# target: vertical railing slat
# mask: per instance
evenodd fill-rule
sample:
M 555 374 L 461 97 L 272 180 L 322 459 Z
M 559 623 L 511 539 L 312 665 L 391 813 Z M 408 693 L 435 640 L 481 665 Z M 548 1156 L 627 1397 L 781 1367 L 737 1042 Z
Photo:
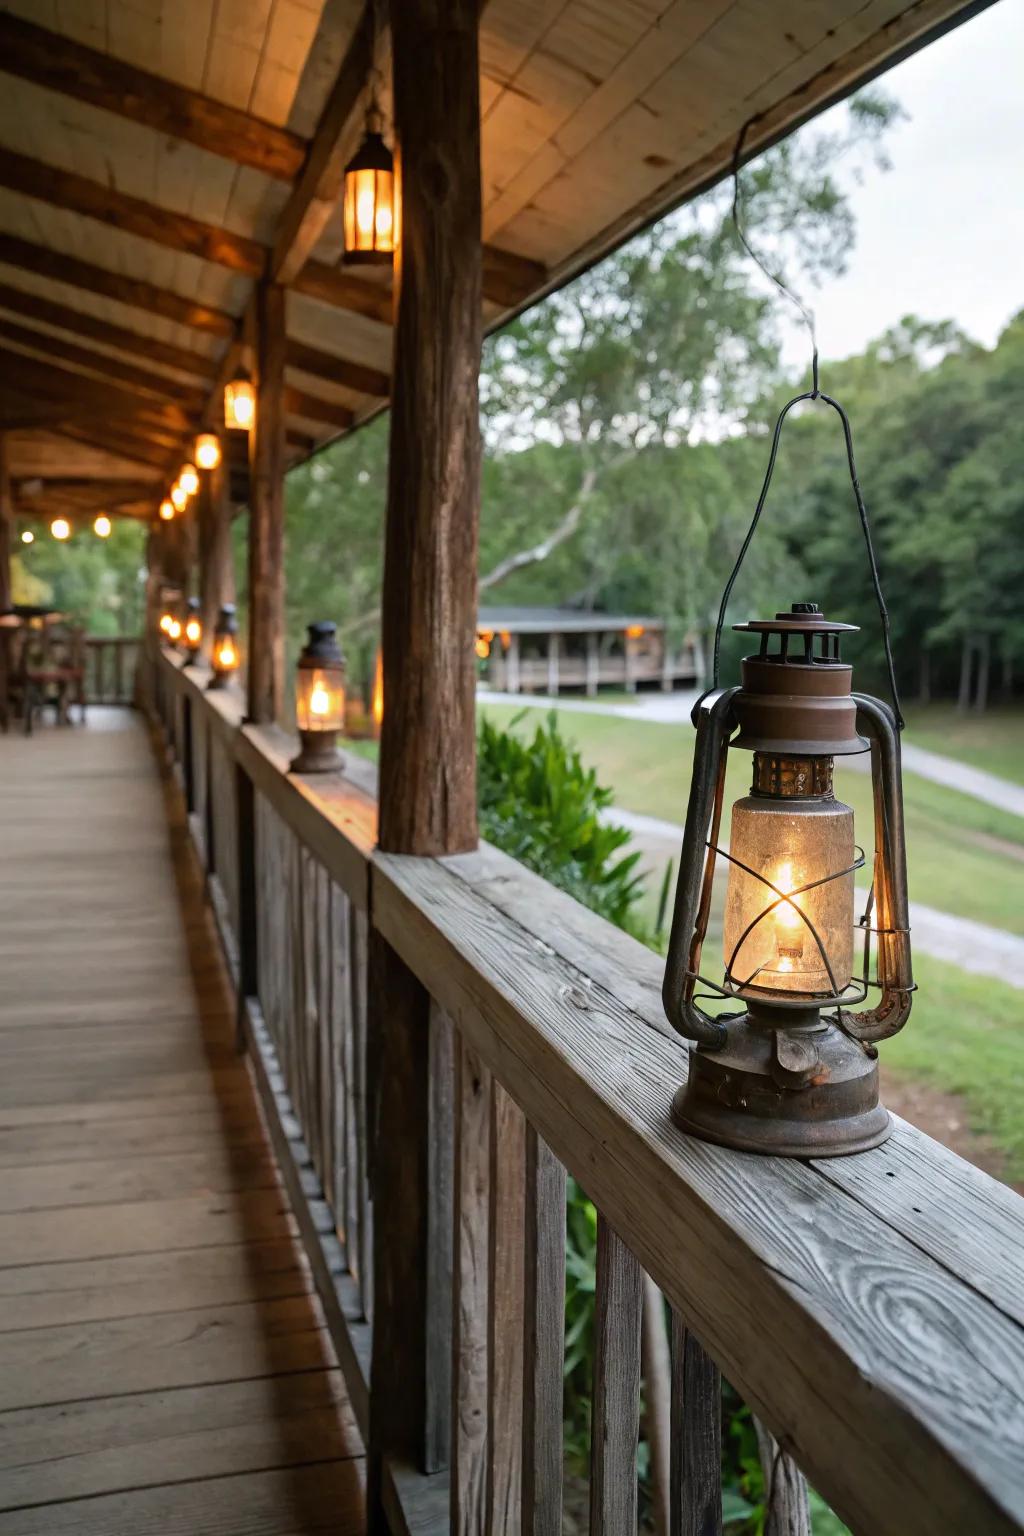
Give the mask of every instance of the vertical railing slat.
M 524 1536 L 558 1536 L 561 1530 L 563 1381 L 565 1306 L 566 1179 L 565 1169 L 532 1126 L 526 1125 L 524 1228 L 524 1376 L 522 1499 Z
M 482 1536 L 486 1529 L 486 1499 L 488 1447 L 488 1352 L 487 1319 L 489 1250 L 488 1219 L 490 1073 L 461 1035 L 455 1047 L 454 1253 L 453 1258 L 451 1536 Z
M 525 1119 L 519 1107 L 497 1081 L 493 1079 L 490 1121 L 490 1216 L 489 1305 L 488 1530 L 509 1531 L 521 1529 L 521 1492 L 524 1336 L 523 1297 L 524 1265 Z
M 642 1274 L 638 1261 L 599 1212 L 598 1216 L 594 1364 L 591 1439 L 590 1536 L 622 1536 L 637 1529 L 637 1488 L 636 1461 L 639 1432 L 641 1357 Z
M 426 1359 L 424 1433 L 424 1467 L 429 1474 L 447 1468 L 451 1449 L 452 1383 L 452 1340 L 451 1336 L 453 1259 L 455 1032 L 450 1016 L 432 999 L 429 1020 L 429 1082 L 428 1129 L 426 1323 L 425 1338 Z
M 755 1416 L 754 1423 L 766 1489 L 766 1512 L 763 1536 L 812 1536 L 812 1528 L 807 1483 L 794 1461 L 780 1446 L 764 1425 Z
M 722 1536 L 721 1475 L 721 1378 L 718 1368 L 682 1319 L 673 1309 L 672 1318 L 672 1399 L 670 1527 L 671 1536 Z

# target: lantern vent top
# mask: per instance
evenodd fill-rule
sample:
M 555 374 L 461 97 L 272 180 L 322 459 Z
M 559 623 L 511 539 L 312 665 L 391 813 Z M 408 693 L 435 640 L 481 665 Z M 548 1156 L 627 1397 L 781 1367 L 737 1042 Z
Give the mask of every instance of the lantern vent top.
M 759 653 L 742 659 L 742 688 L 735 705 L 741 732 L 731 745 L 759 752 L 797 756 L 829 756 L 862 752 L 869 745 L 856 731 L 856 704 L 852 697 L 852 667 L 840 658 L 840 636 L 857 632 L 859 627 L 827 619 L 817 603 L 799 602 L 772 618 L 734 625 L 735 631 L 760 635 Z

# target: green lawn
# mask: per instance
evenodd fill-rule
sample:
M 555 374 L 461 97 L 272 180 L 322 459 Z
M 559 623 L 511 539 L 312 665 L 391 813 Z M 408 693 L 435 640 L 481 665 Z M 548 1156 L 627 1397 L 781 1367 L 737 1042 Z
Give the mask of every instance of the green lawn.
M 1019 708 L 995 708 L 980 714 L 961 714 L 951 705 L 940 704 L 926 707 L 913 706 L 905 710 L 907 723 L 906 738 L 909 742 L 963 762 L 1024 785 L 1024 712 Z
M 927 905 L 1024 935 L 1024 820 L 909 773 L 904 783 L 911 896 Z M 617 717 L 563 711 L 559 715 L 560 728 L 577 743 L 586 762 L 595 766 L 602 782 L 612 787 L 616 802 L 628 809 L 680 823 L 685 819 L 694 732 L 689 727 L 640 722 Z M 859 842 L 870 845 L 872 818 L 869 776 L 838 767 L 836 792 L 854 808 Z M 732 800 L 748 792 L 749 760 L 736 753 L 729 769 L 728 792 Z M 515 706 L 486 704 L 483 708 L 498 723 L 507 724 L 521 711 Z M 526 710 L 519 729 L 531 730 L 539 718 L 538 710 Z

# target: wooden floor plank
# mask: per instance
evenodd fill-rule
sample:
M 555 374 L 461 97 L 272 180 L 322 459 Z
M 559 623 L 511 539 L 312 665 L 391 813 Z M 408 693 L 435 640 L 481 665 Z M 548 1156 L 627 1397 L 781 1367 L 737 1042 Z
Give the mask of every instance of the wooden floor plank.
M 294 1241 L 284 1240 L 76 1261 L 23 1266 L 0 1270 L 0 1332 L 131 1317 L 167 1311 L 169 1300 L 176 1311 L 210 1308 L 305 1294 L 313 1288 L 307 1263 Z
M 0 1413 L 0 1510 L 109 1493 L 124 1488 L 128 1478 L 136 1488 L 362 1455 L 362 1448 L 338 1372 L 312 1371 L 304 1373 L 100 1399 L 67 1405 Z
M 309 1536 L 313 1533 L 330 1532 L 332 1536 L 362 1536 L 364 1529 L 362 1464 L 355 1459 L 163 1486 L 44 1506 L 3 1515 L 3 1536 Z
M 236 1056 L 234 1008 L 203 887 L 186 849 L 184 819 L 163 784 L 140 720 L 98 710 L 92 728 L 0 737 L 0 1415 L 0 1532 L 12 1536 L 299 1536 L 329 1530 L 339 1536 L 363 1531 L 362 1450 L 244 1062 Z

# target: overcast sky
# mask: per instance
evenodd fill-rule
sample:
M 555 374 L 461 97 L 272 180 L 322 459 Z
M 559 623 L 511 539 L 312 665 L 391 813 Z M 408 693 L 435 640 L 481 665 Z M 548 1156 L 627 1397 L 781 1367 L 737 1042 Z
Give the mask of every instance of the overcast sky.
M 845 275 L 808 294 L 816 310 L 821 356 L 841 357 L 855 352 L 907 312 L 932 320 L 953 318 L 974 338 L 990 346 L 1011 315 L 1024 304 L 1024 0 L 1002 0 L 893 69 L 880 81 L 910 115 L 887 135 L 892 168 L 886 175 L 871 171 L 852 192 L 858 238 Z M 806 354 L 806 342 L 794 331 L 787 340 L 786 359 L 799 364 Z

